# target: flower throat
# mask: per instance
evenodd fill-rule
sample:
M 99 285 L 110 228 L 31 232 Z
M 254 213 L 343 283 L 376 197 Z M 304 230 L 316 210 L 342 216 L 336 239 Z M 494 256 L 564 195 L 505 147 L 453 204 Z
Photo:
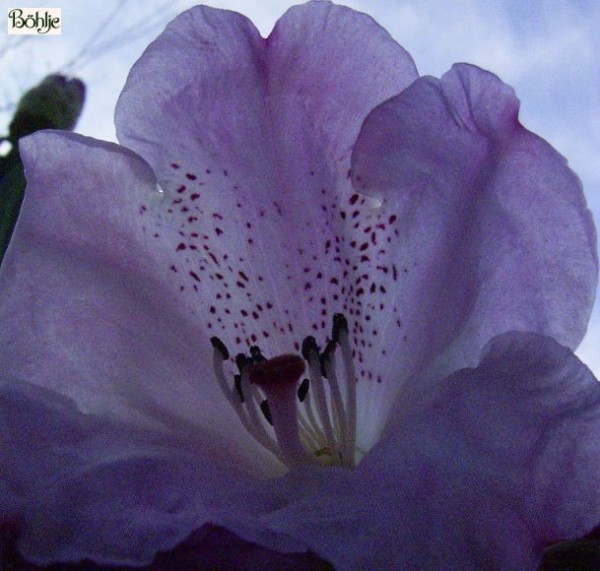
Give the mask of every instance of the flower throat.
M 347 321 L 343 314 L 334 314 L 331 340 L 321 352 L 313 336 L 306 337 L 302 344 L 302 355 L 286 354 L 267 359 L 256 345 L 250 348 L 250 355 L 238 354 L 235 359 L 238 372 L 233 376 L 233 383 L 228 382 L 224 366 L 230 355 L 224 343 L 217 337 L 210 338 L 214 349 L 213 360 L 216 378 L 225 396 L 249 433 L 283 463 L 291 467 L 306 463 L 327 466 L 336 465 L 354 469 L 356 463 L 356 380 Z

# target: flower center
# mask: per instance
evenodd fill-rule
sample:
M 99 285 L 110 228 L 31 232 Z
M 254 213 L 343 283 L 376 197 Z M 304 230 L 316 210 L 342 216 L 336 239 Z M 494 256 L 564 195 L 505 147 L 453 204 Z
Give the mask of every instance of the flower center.
M 287 353 L 267 360 L 257 346 L 250 347 L 250 355 L 238 354 L 235 359 L 238 373 L 233 376 L 233 383 L 228 382 L 224 364 L 229 358 L 229 353 L 223 342 L 216 337 L 211 339 L 214 350 L 213 361 L 216 378 L 224 394 L 250 435 L 289 467 L 307 463 L 322 465 L 337 465 L 352 469 L 356 464 L 356 378 L 349 338 L 347 321 L 343 315 L 335 314 L 333 319 L 332 338 L 323 351 L 319 350 L 315 337 L 306 337 L 302 345 L 302 356 Z M 302 379 L 307 370 L 309 375 Z

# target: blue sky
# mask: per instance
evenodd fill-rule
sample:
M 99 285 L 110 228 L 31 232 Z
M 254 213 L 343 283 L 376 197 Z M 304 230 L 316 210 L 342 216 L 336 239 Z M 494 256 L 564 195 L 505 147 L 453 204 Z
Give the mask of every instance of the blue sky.
M 494 72 L 514 87 L 521 102 L 521 120 L 525 126 L 542 136 L 564 155 L 581 179 L 596 225 L 600 226 L 600 59 L 600 2 L 595 0 L 406 0 L 348 0 L 342 3 L 370 14 L 392 34 L 413 56 L 421 74 L 440 76 L 455 62 L 469 62 Z M 52 0 L 48 1 L 12 0 L 3 7 L 49 6 L 62 8 L 63 31 L 61 36 L 35 37 L 17 46 L 6 34 L 6 10 L 0 7 L 0 68 L 3 80 L 0 90 L 0 130 L 6 131 L 12 104 L 24 90 L 37 83 L 48 73 L 64 71 L 81 77 L 88 85 L 88 100 L 77 130 L 87 135 L 114 140 L 112 117 L 114 105 L 129 69 L 148 43 L 176 13 L 196 3 L 185 0 Z M 265 36 L 285 9 L 295 3 L 282 0 L 220 0 L 206 3 L 212 6 L 239 11 L 250 17 Z M 600 306 L 597 302 L 587 335 L 578 353 L 600 378 Z M 119 15 L 102 27 L 111 14 Z

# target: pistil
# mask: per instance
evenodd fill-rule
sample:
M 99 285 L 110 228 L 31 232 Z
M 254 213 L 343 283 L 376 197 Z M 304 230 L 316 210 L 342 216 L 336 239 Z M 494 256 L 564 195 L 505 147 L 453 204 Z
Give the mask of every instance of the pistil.
M 309 462 L 311 460 L 301 442 L 299 434 L 296 401 L 298 383 L 305 370 L 304 363 L 301 358 L 295 355 L 283 355 L 254 364 L 248 367 L 249 381 L 261 388 L 266 395 L 275 434 L 282 454 L 287 463 L 292 466 Z

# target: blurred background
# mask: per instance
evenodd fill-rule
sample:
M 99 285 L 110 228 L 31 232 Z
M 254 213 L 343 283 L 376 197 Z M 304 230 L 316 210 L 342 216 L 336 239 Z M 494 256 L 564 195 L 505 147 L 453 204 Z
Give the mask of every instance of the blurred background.
M 521 121 L 528 128 L 548 140 L 569 162 L 582 181 L 589 205 L 600 228 L 600 2 L 596 0 L 353 0 L 346 0 L 343 4 L 370 14 L 400 43 L 411 53 L 421 74 L 440 76 L 455 62 L 469 62 L 494 72 L 514 88 L 521 102 Z M 113 110 L 128 71 L 147 45 L 177 13 L 197 3 L 186 0 L 173 1 L 159 0 L 12 0 L 0 9 L 0 135 L 6 135 L 20 97 L 49 74 L 60 73 L 80 78 L 86 85 L 86 99 L 76 132 L 114 142 Z M 62 34 L 58 36 L 7 36 L 7 8 L 32 7 L 62 8 Z M 279 17 L 294 2 L 285 0 L 223 0 L 204 2 L 209 5 L 241 12 L 250 17 L 265 37 Z M 586 338 L 578 350 L 579 357 L 600 377 L 600 303 L 597 302 Z

